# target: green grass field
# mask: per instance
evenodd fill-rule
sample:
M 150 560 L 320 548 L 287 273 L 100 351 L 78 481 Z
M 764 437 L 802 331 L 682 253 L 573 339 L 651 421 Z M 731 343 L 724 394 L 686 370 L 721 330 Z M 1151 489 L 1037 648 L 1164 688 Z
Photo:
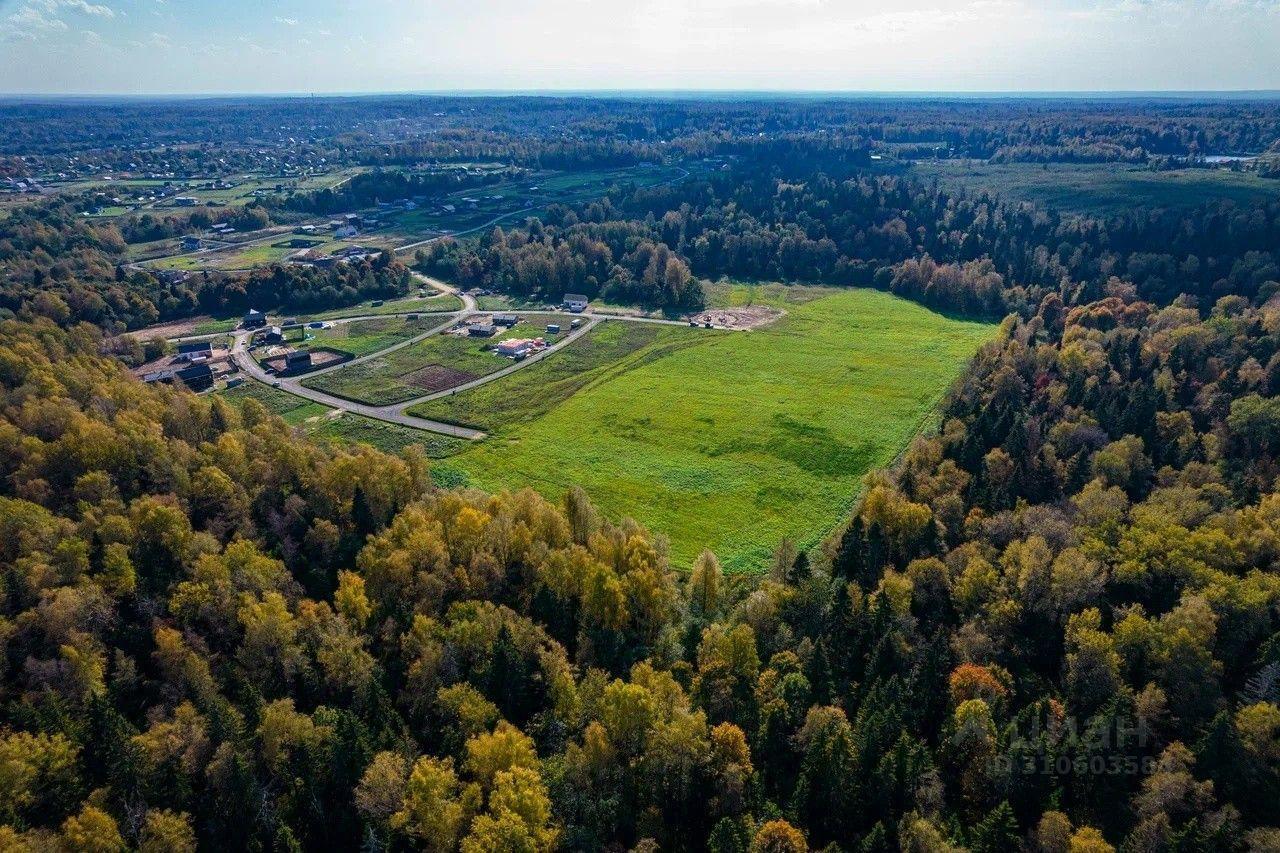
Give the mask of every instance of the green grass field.
M 719 333 L 673 326 L 607 321 L 594 328 L 581 339 L 549 357 L 500 380 L 458 394 L 440 398 L 412 407 L 408 413 L 431 419 L 478 428 L 496 435 L 517 436 L 523 427 L 580 391 L 702 340 L 705 336 Z
M 1156 172 L 1125 164 L 988 164 L 981 160 L 916 161 L 907 172 L 927 179 L 936 178 L 945 185 L 961 186 L 972 191 L 988 190 L 1007 200 L 1035 202 L 1067 213 L 1111 215 L 1140 206 L 1184 208 L 1224 199 L 1242 204 L 1280 198 L 1280 181 L 1270 180 L 1249 172 L 1235 172 L 1225 169 L 1190 169 Z
M 468 482 L 490 490 L 531 485 L 557 500 L 571 484 L 582 485 L 609 516 L 630 515 L 670 538 L 674 565 L 686 568 L 703 546 L 713 548 L 732 572 L 760 571 L 783 536 L 805 547 L 814 545 L 847 515 L 867 471 L 890 462 L 933 415 L 936 402 L 995 327 L 947 318 L 903 300 L 872 290 L 829 291 L 818 299 L 812 287 L 792 298 L 782 289 L 717 286 L 720 299 L 766 299 L 785 306 L 787 315 L 771 326 L 750 332 L 707 333 L 672 326 L 655 333 L 615 329 L 622 321 L 605 323 L 578 354 L 573 345 L 550 359 L 490 384 L 414 410 L 494 427 L 491 438 L 439 464 L 441 482 Z M 576 358 L 586 376 L 578 378 L 557 359 Z M 607 336 L 649 335 L 651 341 L 624 341 Z M 511 426 L 496 425 L 510 416 Z
M 270 413 L 281 416 L 286 422 L 310 437 L 349 446 L 361 443 L 369 444 L 386 452 L 395 453 L 412 444 L 421 445 L 428 456 L 438 458 L 457 452 L 467 443 L 461 440 L 426 432 L 349 413 L 337 414 L 326 407 L 249 380 L 238 387 L 217 392 L 238 406 L 248 399 L 258 400 Z
M 480 377 L 509 366 L 512 362 L 489 351 L 501 339 L 542 336 L 547 322 L 568 322 L 555 315 L 525 315 L 520 324 L 491 338 L 483 339 L 439 334 L 387 355 L 331 372 L 305 381 L 306 386 L 345 398 L 376 405 L 394 404 L 430 393 L 428 388 L 414 383 L 411 375 L 424 368 L 435 365 Z
M 403 317 L 389 317 L 339 324 L 323 330 L 307 330 L 307 339 L 300 347 L 328 347 L 349 353 L 354 357 L 360 357 L 386 348 L 430 329 L 440 323 L 440 318 L 421 318 L 413 321 Z
M 374 306 L 367 302 L 352 306 L 303 315 L 307 321 L 338 318 L 356 315 L 368 315 L 372 316 L 398 314 L 415 312 L 432 313 L 446 313 L 460 311 L 464 305 L 459 297 L 448 294 L 442 294 L 437 296 L 427 297 L 411 297 L 403 299 L 387 300 L 380 306 Z

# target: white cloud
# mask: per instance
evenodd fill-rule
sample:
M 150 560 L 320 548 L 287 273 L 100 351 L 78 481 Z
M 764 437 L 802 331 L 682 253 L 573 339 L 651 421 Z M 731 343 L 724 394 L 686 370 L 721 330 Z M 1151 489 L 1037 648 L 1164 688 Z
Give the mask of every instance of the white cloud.
M 57 5 L 71 9 L 74 9 L 90 15 L 101 17 L 115 17 L 116 13 L 112 8 L 102 4 L 96 4 L 88 2 L 88 0 L 57 0 Z
M 15 34 L 24 34 L 33 36 L 50 31 L 64 30 L 68 28 L 66 23 L 56 16 L 34 4 L 28 4 L 18 9 L 7 18 L 7 24 Z
M 279 16 L 277 16 L 273 19 L 276 23 L 288 26 L 295 26 L 299 23 L 297 19 Z
M 0 30 L 5 41 L 34 41 L 49 35 L 69 30 L 69 26 L 61 16 L 66 10 L 103 18 L 115 17 L 115 11 L 106 5 L 92 3 L 87 0 L 28 0 L 4 20 Z

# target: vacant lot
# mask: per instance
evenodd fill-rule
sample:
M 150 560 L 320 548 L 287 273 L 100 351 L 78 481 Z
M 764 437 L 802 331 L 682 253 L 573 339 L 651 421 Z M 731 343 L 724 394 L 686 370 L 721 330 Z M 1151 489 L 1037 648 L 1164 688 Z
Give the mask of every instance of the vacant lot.
M 403 317 L 387 317 L 336 324 L 327 329 L 306 330 L 307 340 L 298 347 L 330 347 L 358 357 L 381 350 L 426 331 L 442 322 L 441 318 L 420 318 L 411 320 Z
M 423 403 L 410 409 L 410 413 L 423 417 L 477 428 L 495 435 L 516 436 L 526 424 L 547 413 L 560 403 L 580 391 L 716 333 L 674 326 L 606 321 L 566 348 L 507 377 L 467 391 Z
M 783 536 L 811 546 L 839 522 L 853 502 L 866 472 L 891 460 L 932 415 L 935 404 L 994 327 L 946 318 L 903 300 L 871 290 L 829 291 L 821 297 L 808 287 L 789 300 L 786 291 L 755 289 L 761 301 L 785 304 L 788 314 L 775 325 L 749 332 L 711 332 L 666 326 L 660 331 L 615 330 L 610 322 L 592 332 L 593 345 L 620 355 L 591 360 L 575 345 L 539 364 L 483 387 L 414 410 L 494 429 L 493 437 L 440 464 L 442 481 L 464 480 L 489 489 L 531 484 L 556 499 L 572 484 L 581 484 L 610 516 L 629 515 L 670 536 L 675 565 L 688 566 L 701 547 L 712 547 L 733 571 L 760 570 Z M 583 373 L 576 378 L 556 366 L 565 356 L 584 358 Z M 602 335 L 654 335 L 637 350 Z M 747 295 L 744 289 L 720 286 L 716 295 L 729 303 Z M 512 418 L 513 427 L 498 426 L 499 417 Z
M 403 349 L 308 380 L 305 385 L 345 398 L 377 405 L 394 404 L 458 385 L 509 366 L 512 362 L 493 353 L 491 349 L 497 342 L 510 338 L 525 338 L 543 335 L 547 322 L 567 323 L 564 318 L 553 315 L 522 315 L 523 321 L 518 325 L 491 338 L 474 338 L 449 334 L 438 334 Z M 444 376 L 451 376 L 455 381 L 441 381 Z
M 1122 164 L 990 164 L 980 161 L 923 161 L 913 165 L 909 173 L 939 179 L 942 183 L 974 190 L 988 190 L 1009 201 L 1031 201 L 1068 213 L 1110 215 L 1140 206 L 1184 208 L 1224 199 L 1243 204 L 1280 197 L 1280 181 L 1265 179 L 1251 173 L 1238 173 L 1223 169 L 1191 169 L 1157 172 Z
M 459 297 L 449 294 L 439 294 L 428 297 L 412 297 L 401 299 L 386 299 L 382 305 L 375 306 L 368 302 L 354 306 L 323 311 L 304 315 L 305 320 L 316 320 L 337 318 L 351 316 L 371 316 L 397 314 L 413 312 L 432 313 L 443 313 L 460 311 L 464 305 Z M 442 323 L 444 318 L 437 318 Z
M 395 453 L 412 444 L 419 444 L 430 457 L 441 457 L 456 452 L 464 445 L 464 441 L 334 410 L 258 383 L 250 381 L 238 387 L 218 392 L 231 402 L 241 405 L 250 398 L 263 405 L 269 413 L 281 416 L 287 423 L 311 437 L 330 440 L 342 445 L 365 443 L 387 452 Z

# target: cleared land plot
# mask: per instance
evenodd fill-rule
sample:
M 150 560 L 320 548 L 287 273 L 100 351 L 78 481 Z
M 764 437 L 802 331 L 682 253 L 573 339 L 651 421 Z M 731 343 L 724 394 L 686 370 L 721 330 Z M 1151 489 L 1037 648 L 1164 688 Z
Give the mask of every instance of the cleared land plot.
M 463 306 L 461 299 L 448 293 L 435 297 L 388 300 L 381 306 L 374 307 L 367 302 L 358 305 L 332 309 L 310 314 L 284 309 L 273 309 L 268 312 L 274 321 L 284 317 L 297 317 L 302 321 L 332 319 L 353 316 L 367 316 L 390 315 L 416 312 L 441 314 L 459 311 Z M 207 334 L 235 330 L 240 324 L 241 314 L 219 318 L 205 315 L 149 326 L 130 333 L 143 340 Z M 423 330 L 445 318 L 424 318 Z M 311 334 L 317 330 L 307 330 Z
M 1156 172 L 1125 164 L 990 164 L 980 161 L 920 161 L 911 166 L 909 173 L 974 190 L 987 190 L 1009 201 L 1030 201 L 1068 213 L 1103 215 L 1118 214 L 1138 206 L 1185 208 L 1225 199 L 1244 204 L 1280 198 L 1280 181 L 1265 179 L 1255 174 L 1224 169 L 1190 169 Z
M 524 425 L 547 413 L 577 392 L 694 343 L 715 332 L 663 325 L 607 321 L 597 326 L 572 345 L 539 362 L 494 382 L 414 406 L 408 412 L 426 418 L 477 428 L 495 435 L 518 435 Z
M 265 242 L 238 248 L 212 250 L 160 258 L 151 262 L 151 266 L 160 269 L 177 269 L 190 270 L 207 269 L 230 270 L 246 270 L 283 262 L 292 255 L 305 250 L 303 248 L 287 246 L 287 241 L 276 241 L 275 243 Z
M 343 362 L 349 360 L 349 356 L 345 353 L 329 349 L 317 349 L 312 352 L 311 363 L 303 369 L 288 370 L 287 355 L 283 353 L 260 360 L 262 366 L 274 372 L 278 375 L 294 375 L 327 368 Z
M 334 325 L 327 329 L 318 330 L 306 329 L 307 339 L 299 344 L 298 348 L 326 347 L 346 352 L 356 358 L 381 350 L 426 331 L 440 322 L 439 318 L 432 318 L 411 320 L 401 317 L 386 318 L 356 321 Z
M 451 418 L 489 424 L 501 414 L 530 419 L 517 429 L 504 430 L 441 464 L 440 479 L 495 489 L 530 484 L 557 500 L 570 485 L 581 484 L 610 516 L 630 515 L 670 538 L 674 563 L 686 568 L 703 547 L 711 547 L 732 571 L 760 571 L 783 536 L 807 547 L 816 543 L 848 513 L 867 471 L 890 462 L 933 414 L 936 403 L 980 345 L 995 333 L 992 325 L 946 318 L 909 302 L 872 290 L 848 290 L 801 302 L 787 302 L 787 315 L 773 325 L 749 332 L 720 333 L 665 327 L 689 335 L 685 341 L 663 334 L 615 364 L 605 363 L 578 389 L 548 374 L 558 356 L 450 400 Z M 418 410 L 440 416 L 448 410 L 438 401 Z M 506 405 L 506 412 L 484 415 L 484 407 Z
M 141 340 L 147 340 L 209 334 L 220 332 L 230 332 L 236 329 L 240 322 L 240 316 L 217 318 L 206 315 L 202 315 L 146 327 L 129 333 Z
M 562 323 L 567 332 L 567 320 L 555 315 L 523 315 L 521 323 L 490 338 L 477 338 L 444 334 L 438 334 L 403 349 L 308 380 L 304 385 L 341 397 L 375 405 L 389 405 L 452 387 L 499 370 L 513 363 L 491 351 L 493 346 L 505 339 L 544 336 L 546 323 Z M 445 371 L 451 371 L 459 381 L 441 385 Z
M 412 297 L 403 299 L 385 300 L 381 306 L 374 306 L 367 302 L 358 305 L 301 315 L 300 319 L 311 320 L 319 320 L 351 316 L 366 316 L 387 315 L 416 312 L 429 313 L 446 313 L 460 311 L 463 307 L 462 299 L 449 293 L 436 296 L 428 297 Z M 439 317 L 436 322 L 444 322 Z
M 242 406 L 246 400 L 255 399 L 271 414 L 280 416 L 289 424 L 310 437 L 333 441 L 341 445 L 368 444 L 387 452 L 395 453 L 412 444 L 421 445 L 429 457 L 438 458 L 457 452 L 466 442 L 456 439 L 384 422 L 349 413 L 340 412 L 255 382 L 250 381 L 235 388 L 217 392 L 229 401 Z

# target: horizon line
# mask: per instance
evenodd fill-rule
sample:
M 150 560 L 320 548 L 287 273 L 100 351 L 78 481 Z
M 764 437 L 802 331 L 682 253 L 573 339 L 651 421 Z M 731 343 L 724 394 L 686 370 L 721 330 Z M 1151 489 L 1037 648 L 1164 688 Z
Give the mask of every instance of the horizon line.
M 1280 99 L 1280 88 L 1244 89 L 1082 89 L 1036 90 L 996 89 L 984 90 L 880 89 L 686 88 L 530 88 L 460 87 L 434 89 L 306 91 L 271 91 L 125 92 L 0 92 L 0 101 L 75 100 L 148 100 L 269 99 L 412 97 L 656 97 L 694 98 L 698 97 L 835 98 L 905 98 L 1010 99 L 1155 98 L 1188 99 L 1193 98 Z

